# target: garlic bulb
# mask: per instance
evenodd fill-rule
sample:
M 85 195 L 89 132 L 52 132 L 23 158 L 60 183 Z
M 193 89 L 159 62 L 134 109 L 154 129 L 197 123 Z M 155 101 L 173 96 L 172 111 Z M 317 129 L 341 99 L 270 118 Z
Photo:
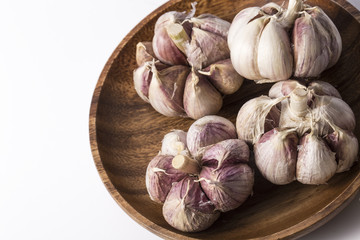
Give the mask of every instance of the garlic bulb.
M 164 202 L 172 186 L 172 183 L 180 180 L 184 178 L 186 174 L 176 169 L 172 166 L 172 162 L 173 156 L 169 155 L 158 155 L 152 159 L 149 164 L 146 171 L 146 187 L 150 197 L 152 200 L 160 203 Z
M 224 95 L 235 93 L 241 86 L 244 79 L 234 69 L 230 60 L 230 51 L 227 45 L 227 36 L 230 23 L 220 18 L 210 14 L 203 14 L 195 17 L 196 3 L 192 3 L 192 9 L 189 13 L 173 11 L 168 12 L 160 16 L 156 22 L 152 42 L 141 42 L 137 44 L 136 57 L 138 67 L 134 72 L 134 85 L 137 93 L 143 100 L 150 103 L 154 109 L 165 116 L 174 117 L 189 117 L 195 119 L 208 115 L 216 114 L 222 107 Z
M 329 83 L 321 81 L 315 81 L 307 83 L 290 80 L 277 82 L 271 87 L 269 94 L 272 98 L 263 96 L 252 99 L 245 103 L 240 109 L 236 121 L 238 138 L 254 144 L 254 153 L 256 165 L 263 177 L 275 184 L 286 184 L 296 180 L 304 184 L 324 184 L 337 172 L 342 172 L 350 169 L 358 157 L 358 140 L 352 132 L 355 128 L 356 123 L 354 114 L 350 107 L 341 97 L 337 89 Z M 264 124 L 272 112 L 277 116 L 268 130 Z
M 290 129 L 290 131 L 286 130 L 280 131 L 275 127 L 274 129 L 267 132 L 256 142 L 254 146 L 255 162 L 260 171 L 266 179 L 273 183 L 278 185 L 287 184 L 295 180 L 296 180 L 295 171 L 296 171 L 297 151 L 298 138 L 296 132 Z
M 205 147 L 223 140 L 229 139 L 233 139 L 237 138 L 235 126 L 231 122 L 225 118 L 219 116 L 211 115 L 210 116 L 206 116 L 199 119 L 192 124 L 189 129 L 187 135 L 187 145 L 191 155 L 198 159 L 202 154 L 204 147 Z
M 337 169 L 337 164 L 335 160 L 335 152 L 332 152 L 324 140 L 318 137 L 315 134 L 311 133 L 303 136 L 300 142 L 296 171 L 296 176 L 298 181 L 304 184 L 313 184 L 317 185 L 326 183 L 335 173 Z
M 235 126 L 228 120 L 222 117 L 214 116 L 206 116 L 195 121 L 190 127 L 187 133 L 181 130 L 174 130 L 166 134 L 162 141 L 162 148 L 158 155 L 149 163 L 146 174 L 146 187 L 151 199 L 163 204 L 163 216 L 170 225 L 179 230 L 187 232 L 194 232 L 201 231 L 211 226 L 219 216 L 220 212 L 230 211 L 238 207 L 251 195 L 254 182 L 254 172 L 248 164 L 250 152 L 249 148 L 245 142 L 236 138 Z
M 318 7 L 312 7 L 303 3 L 303 0 L 289 0 L 288 8 L 285 9 L 274 3 L 269 3 L 261 7 L 252 7 L 244 9 L 237 14 L 233 20 L 229 30 L 228 39 L 228 44 L 230 51 L 230 56 L 235 70 L 242 76 L 250 80 L 254 80 L 258 83 L 269 82 L 275 82 L 289 79 L 293 75 L 297 77 L 301 77 L 306 78 L 319 76 L 323 71 L 332 66 L 337 62 L 340 56 L 342 48 L 342 44 L 340 34 L 331 19 Z M 292 31 L 292 38 L 288 36 L 288 31 Z
M 200 184 L 194 181 L 194 178 L 186 177 L 179 182 L 174 184 L 165 201 L 163 207 L 163 215 L 165 219 L 172 227 L 185 232 L 196 232 L 204 230 L 211 226 L 218 218 L 220 214 L 215 208 L 211 201 L 207 197 L 200 187 Z

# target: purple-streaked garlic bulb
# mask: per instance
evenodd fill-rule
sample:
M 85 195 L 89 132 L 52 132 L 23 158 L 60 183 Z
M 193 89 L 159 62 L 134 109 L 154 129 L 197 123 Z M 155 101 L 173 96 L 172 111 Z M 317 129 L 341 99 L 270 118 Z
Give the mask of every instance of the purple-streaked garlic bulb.
M 297 179 L 296 178 L 295 174 L 296 172 L 297 150 L 298 138 L 296 133 L 293 129 L 280 131 L 276 127 L 264 134 L 254 146 L 255 162 L 258 168 L 265 178 L 271 182 L 275 184 L 281 185 L 289 183 Z
M 211 226 L 216 221 L 220 215 L 220 212 L 215 210 L 215 206 L 208 198 L 201 188 L 195 177 L 186 177 L 173 185 L 163 205 L 163 215 L 165 219 L 172 227 L 185 232 L 196 232 L 204 230 Z
M 173 11 L 168 12 L 160 16 L 155 25 L 154 34 L 152 42 L 141 42 L 137 44 L 136 55 L 136 60 L 138 67 L 134 72 L 134 84 L 136 92 L 144 101 L 149 102 L 156 111 L 168 117 L 186 117 L 197 119 L 207 115 L 215 114 L 221 109 L 225 95 L 234 94 L 241 86 L 244 79 L 234 69 L 230 60 L 230 52 L 226 42 L 230 23 L 216 16 L 209 14 L 203 14 L 195 17 L 195 3 L 192 3 L 193 8 L 189 13 Z
M 323 81 L 299 82 L 292 80 L 276 82 L 269 91 L 270 97 L 263 96 L 252 99 L 245 103 L 239 111 L 236 121 L 238 138 L 254 144 L 255 163 L 264 178 L 275 184 L 286 184 L 296 180 L 304 184 L 324 184 L 337 172 L 348 171 L 358 159 L 358 140 L 353 133 L 356 123 L 354 114 L 350 106 L 344 101 L 336 88 L 329 83 Z M 277 108 L 278 121 L 271 121 L 273 124 L 270 129 L 266 129 L 263 123 L 269 120 L 269 112 Z
M 241 10 L 234 18 L 229 29 L 228 40 L 228 44 L 230 51 L 231 60 L 236 71 L 242 76 L 250 80 L 254 80 L 258 83 L 269 82 L 275 82 L 289 79 L 292 76 L 304 78 L 317 77 L 325 70 L 333 66 L 338 60 L 342 50 L 342 43 L 340 34 L 333 22 L 318 6 L 312 7 L 306 4 L 304 0 L 290 0 L 287 9 L 272 2 L 268 3 L 261 7 L 251 7 Z M 293 36 L 288 36 L 290 31 Z
M 146 186 L 151 199 L 163 204 L 163 216 L 170 225 L 179 230 L 186 232 L 195 232 L 204 230 L 212 225 L 222 212 L 230 211 L 240 206 L 251 195 L 254 182 L 254 173 L 249 164 L 250 149 L 245 141 L 237 139 L 235 127 L 231 121 L 219 116 L 206 116 L 199 119 L 192 124 L 187 132 L 180 130 L 173 130 L 164 136 L 159 154 L 149 163 L 146 174 Z

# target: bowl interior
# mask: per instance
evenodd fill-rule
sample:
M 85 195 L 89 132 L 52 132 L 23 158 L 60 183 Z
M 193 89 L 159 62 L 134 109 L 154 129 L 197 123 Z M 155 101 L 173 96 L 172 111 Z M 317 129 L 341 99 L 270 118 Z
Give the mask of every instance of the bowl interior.
M 178 1 L 170 1 L 152 13 L 134 28 L 113 53 L 103 71 L 94 93 L 90 116 L 90 137 L 95 163 L 104 182 L 113 197 L 128 214 L 145 227 L 162 237 L 178 239 L 185 237 L 200 239 L 244 239 L 268 237 L 278 238 L 303 234 L 320 225 L 341 209 L 342 205 L 347 202 L 359 188 L 359 164 L 355 164 L 350 171 L 336 175 L 325 185 L 315 186 L 303 185 L 297 182 L 282 186 L 273 185 L 264 179 L 252 163 L 256 177 L 253 195 L 238 209 L 222 214 L 212 227 L 202 232 L 189 234 L 178 231 L 167 224 L 162 215 L 161 205 L 157 204 L 150 200 L 145 187 L 145 173 L 148 162 L 159 152 L 163 135 L 173 129 L 187 130 L 194 120 L 179 118 L 168 118 L 156 112 L 151 106 L 140 99 L 134 90 L 132 77 L 133 71 L 136 67 L 135 54 L 136 44 L 141 41 L 151 41 L 155 22 L 162 13 L 172 10 L 189 11 L 191 1 Z M 320 80 L 328 81 L 335 86 L 354 112 L 357 120 L 355 135 L 360 139 L 360 13 L 346 4 L 354 12 L 350 13 L 338 4 L 345 1 L 307 0 L 307 4 L 320 6 L 333 20 L 340 32 L 343 42 L 343 51 L 339 62 L 321 75 Z M 268 2 L 264 0 L 198 0 L 196 15 L 203 13 L 211 13 L 231 22 L 233 18 L 241 9 L 252 6 L 261 6 Z M 247 79 L 238 92 L 224 99 L 224 105 L 218 115 L 228 118 L 234 123 L 239 109 L 249 99 L 267 93 L 272 84 L 257 85 Z M 282 4 L 283 0 L 273 1 Z

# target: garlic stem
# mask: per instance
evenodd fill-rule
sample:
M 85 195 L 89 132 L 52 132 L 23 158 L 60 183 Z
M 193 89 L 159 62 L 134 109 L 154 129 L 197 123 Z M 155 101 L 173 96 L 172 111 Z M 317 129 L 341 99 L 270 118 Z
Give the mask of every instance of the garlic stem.
M 287 27 L 290 28 L 294 23 L 299 13 L 299 12 L 303 10 L 303 0 L 289 0 L 289 2 L 288 7 L 282 20 L 282 22 L 286 28 Z
M 297 88 L 291 92 L 290 97 L 290 106 L 291 112 L 295 114 L 298 117 L 303 117 L 307 114 L 308 110 L 307 100 L 307 90 L 303 88 Z
M 179 50 L 185 54 L 186 54 L 187 45 L 189 44 L 190 39 L 186 32 L 185 31 L 182 25 L 177 23 L 175 23 L 168 25 L 166 28 L 166 30 L 169 36 L 177 47 L 179 48 Z
M 172 161 L 172 165 L 174 168 L 179 170 L 185 173 L 194 174 L 199 174 L 200 170 L 200 166 L 199 166 L 198 162 L 187 156 L 182 155 L 178 155 L 174 157 Z

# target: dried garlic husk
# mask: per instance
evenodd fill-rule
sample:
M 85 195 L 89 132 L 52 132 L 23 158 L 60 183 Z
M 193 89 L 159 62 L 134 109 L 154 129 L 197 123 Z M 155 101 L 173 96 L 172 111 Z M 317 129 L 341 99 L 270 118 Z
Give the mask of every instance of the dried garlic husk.
M 189 71 L 188 67 L 180 65 L 174 65 L 160 71 L 158 71 L 154 63 L 152 67 L 152 71 L 153 75 L 151 81 L 149 89 L 149 101 L 153 108 L 162 114 L 166 116 L 172 117 L 177 116 L 183 116 L 184 114 L 183 99 L 185 82 L 188 75 Z
M 304 86 L 297 81 L 295 80 L 287 80 L 285 81 L 280 81 L 273 84 L 269 91 L 269 94 L 268 94 L 270 98 L 277 98 L 287 96 L 289 96 L 294 89 L 304 87 Z
M 332 151 L 337 152 L 335 156 L 338 163 L 337 170 L 338 173 L 346 171 L 350 169 L 354 162 L 358 160 L 358 155 L 359 145 L 358 141 L 356 137 L 352 132 L 335 127 L 334 132 L 330 133 L 326 137 L 327 142 L 332 150 Z
M 206 78 L 206 77 L 198 73 L 193 69 L 191 73 L 187 77 L 184 90 L 184 100 L 183 98 L 184 109 L 187 115 L 188 116 L 194 119 L 198 119 L 206 115 L 216 114 L 221 108 L 223 103 L 222 96 Z
M 330 84 L 330 83 L 318 80 L 316 81 L 309 82 L 308 89 L 314 91 L 317 95 L 321 96 L 325 95 L 340 98 L 340 99 L 342 98 L 340 94 L 336 88 Z
M 194 181 L 196 179 L 192 177 L 187 177 L 173 185 L 163 205 L 163 214 L 165 219 L 170 225 L 179 230 L 186 232 L 196 232 L 204 230 L 211 226 L 218 218 L 220 214 L 215 208 L 212 202 L 210 201 L 202 190 L 199 183 Z
M 152 43 L 150 42 L 139 42 L 136 47 L 136 61 L 138 66 L 140 66 L 144 64 L 146 62 L 152 62 L 154 58 L 154 53 L 152 47 Z
M 297 162 L 296 171 L 296 176 L 298 181 L 304 184 L 313 184 L 311 185 L 325 184 L 336 172 L 337 168 L 337 164 L 335 158 L 335 154 L 328 146 L 324 140 L 318 137 L 312 131 L 310 134 L 306 134 L 301 138 L 300 143 Z
M 152 159 L 149 164 L 146 171 L 146 187 L 149 195 L 152 200 L 159 203 L 163 203 L 165 200 L 171 188 L 173 183 L 179 181 L 184 178 L 186 174 L 176 169 L 172 165 L 172 160 L 174 156 L 170 155 L 158 155 Z
M 191 66 L 197 69 L 202 69 L 210 65 L 210 64 L 224 59 L 228 59 L 230 56 L 230 52 L 227 43 L 226 38 L 223 37 L 214 33 L 208 32 L 195 27 L 192 30 L 192 35 L 191 40 L 186 51 L 187 59 Z
M 287 130 L 279 130 L 278 128 L 274 128 L 274 129 L 267 132 L 255 143 L 254 148 L 255 162 L 258 168 L 264 177 L 272 183 L 280 185 L 287 184 L 295 180 L 296 180 L 295 171 L 296 173 L 297 150 L 298 138 L 296 133 L 293 129 Z
M 212 64 L 206 68 L 201 71 L 197 71 L 199 73 L 206 76 L 215 87 L 218 91 L 224 94 L 233 94 L 239 89 L 243 82 L 244 78 L 241 76 L 237 74 L 232 65 L 230 59 L 226 59 Z
M 187 133 L 187 145 L 190 152 L 193 157 L 198 159 L 202 154 L 205 147 L 227 139 L 233 139 L 237 138 L 235 126 L 230 121 L 225 118 L 219 116 L 211 115 L 210 116 L 206 116 L 199 119 L 192 124 L 189 129 Z
M 187 150 L 186 137 L 187 133 L 181 130 L 177 130 L 175 129 L 165 135 L 162 141 L 161 154 L 167 155 L 171 155 L 175 156 L 181 153 L 185 153 L 185 155 Z
M 276 127 L 278 127 L 279 122 L 280 112 L 276 105 L 285 98 L 280 98 L 272 99 L 264 95 L 259 97 L 251 99 L 242 106 L 239 111 L 237 116 L 236 123 L 236 129 L 239 139 L 245 140 L 247 142 L 256 143 L 261 136 L 264 132 Z
M 319 130 L 320 135 L 324 135 L 328 133 L 333 129 L 329 126 L 328 122 L 330 122 L 334 125 L 344 130 L 353 131 L 355 128 L 356 123 L 354 114 L 349 105 L 341 99 L 336 97 L 328 96 L 315 96 L 312 113 L 315 123 L 316 121 L 318 132 Z
M 252 7 L 244 9 L 237 14 L 233 20 L 229 30 L 228 39 L 228 44 L 230 51 L 231 60 L 236 71 L 247 79 L 254 80 L 258 83 L 282 81 L 288 79 L 292 76 L 308 78 L 311 77 L 318 77 L 323 71 L 332 66 L 337 62 L 340 56 L 342 48 L 342 44 L 340 35 L 336 27 L 329 17 L 318 7 L 312 7 L 305 4 L 303 0 L 289 0 L 288 8 L 285 9 L 275 3 L 269 3 L 261 7 Z M 288 33 L 289 31 L 293 33 L 291 39 Z

